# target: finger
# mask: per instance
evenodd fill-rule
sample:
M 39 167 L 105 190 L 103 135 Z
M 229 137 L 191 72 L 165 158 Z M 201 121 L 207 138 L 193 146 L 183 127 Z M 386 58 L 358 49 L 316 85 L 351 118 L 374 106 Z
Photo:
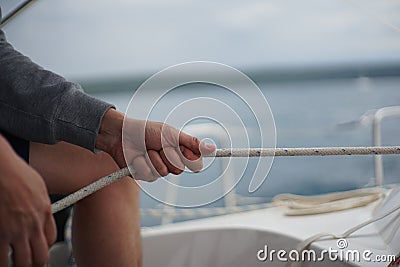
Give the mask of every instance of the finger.
M 197 138 L 187 134 L 183 132 L 180 132 L 179 137 L 179 144 L 184 146 L 191 150 L 194 153 L 200 155 L 200 140 Z
M 153 175 L 153 178 L 156 179 L 160 178 L 161 176 L 157 171 L 154 166 L 149 156 L 148 150 L 145 156 L 145 158 L 147 165 L 147 167 L 148 165 Z
M 183 132 L 181 132 L 179 136 L 179 144 L 184 146 L 189 149 L 195 154 L 199 155 L 204 154 L 210 154 L 215 151 L 216 147 L 214 144 L 209 144 L 202 142 L 197 138 L 187 134 Z
M 1 245 L 0 243 L 0 266 L 9 266 L 8 260 L 9 258 L 9 245 L 7 244 L 2 243 Z
M 180 146 L 180 151 L 182 152 L 181 157 L 181 158 L 183 162 L 190 170 L 194 172 L 198 172 L 202 170 L 203 166 L 202 158 L 198 155 L 194 154 L 192 151 L 185 147 L 184 146 Z
M 195 154 L 189 149 L 184 146 L 180 146 L 180 150 L 185 157 L 184 157 L 186 160 L 193 161 L 197 160 L 201 158 L 201 156 L 197 154 Z
M 56 241 L 57 235 L 57 231 L 56 226 L 53 215 L 51 213 L 51 211 L 50 211 L 47 219 L 44 226 L 44 232 L 46 239 L 48 247 L 49 247 Z
M 184 165 L 182 161 L 181 160 L 179 155 L 175 149 L 171 147 L 167 147 L 161 151 L 160 155 L 164 163 L 167 167 L 169 172 L 173 174 L 178 175 L 182 173 L 184 169 Z
M 49 258 L 49 247 L 46 238 L 43 233 L 37 233 L 34 238 L 33 237 L 30 241 L 30 247 L 32 254 L 32 262 L 34 266 L 42 266 L 44 265 L 48 262 Z
M 151 162 L 151 164 L 154 170 L 153 169 L 153 174 L 155 170 L 157 175 L 161 176 L 165 176 L 169 174 L 168 169 L 166 165 L 164 163 L 160 155 L 157 151 L 151 150 L 149 150 L 148 153 L 149 158 Z
M 145 159 L 144 156 L 139 156 L 134 159 L 132 163 L 133 168 L 135 171 L 135 179 L 152 182 L 153 181 L 154 181 L 157 179 L 152 172 Z
M 12 266 L 17 267 L 28 267 L 32 266 L 32 261 L 31 254 L 30 245 L 28 240 L 24 239 L 25 240 L 19 240 L 19 242 L 17 243 L 12 244 L 13 253 L 12 257 L 14 265 Z

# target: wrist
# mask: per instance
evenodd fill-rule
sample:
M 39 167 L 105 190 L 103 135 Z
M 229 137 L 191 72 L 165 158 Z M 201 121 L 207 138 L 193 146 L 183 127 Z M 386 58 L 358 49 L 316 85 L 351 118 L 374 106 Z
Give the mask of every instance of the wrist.
M 122 130 L 124 115 L 112 108 L 107 111 L 103 117 L 100 127 L 95 146 L 96 148 L 104 151 L 112 155 L 112 151 L 115 146 L 122 141 Z

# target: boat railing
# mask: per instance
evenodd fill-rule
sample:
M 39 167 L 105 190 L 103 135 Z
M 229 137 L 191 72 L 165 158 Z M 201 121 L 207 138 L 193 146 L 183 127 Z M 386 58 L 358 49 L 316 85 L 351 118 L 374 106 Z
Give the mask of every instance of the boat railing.
M 382 121 L 383 119 L 400 117 L 400 106 L 391 106 L 387 107 L 381 108 L 375 111 L 372 115 L 372 124 L 373 146 L 382 146 L 382 133 L 381 135 Z M 375 180 L 376 186 L 382 186 L 384 183 L 384 175 L 383 162 L 382 155 L 374 155 Z
M 217 124 L 209 123 L 199 123 L 188 126 L 184 130 L 195 136 L 202 137 L 206 137 L 212 140 L 218 144 L 222 147 L 230 147 L 229 139 L 223 138 L 226 134 L 223 128 L 219 127 Z M 233 169 L 234 168 L 227 168 L 229 164 L 229 158 L 221 158 L 221 168 L 225 170 L 222 174 L 222 184 L 224 192 L 228 192 L 224 197 L 224 203 L 225 207 L 232 207 L 236 206 L 237 202 L 237 197 L 234 186 L 233 188 L 235 175 Z M 166 190 L 166 199 L 168 203 L 174 203 L 177 197 L 177 187 L 170 183 Z M 166 204 L 163 208 L 165 212 L 161 219 L 161 224 L 165 224 L 173 222 L 174 217 L 169 211 L 174 208 Z M 181 177 L 176 177 L 174 181 L 178 184 Z M 229 189 L 234 188 L 231 190 Z

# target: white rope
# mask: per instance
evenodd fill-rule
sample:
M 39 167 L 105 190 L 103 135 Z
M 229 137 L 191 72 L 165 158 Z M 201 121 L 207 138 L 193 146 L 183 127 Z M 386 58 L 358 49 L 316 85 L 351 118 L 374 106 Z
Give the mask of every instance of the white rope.
M 339 155 L 337 156 L 350 155 L 367 155 L 400 154 L 400 146 L 376 146 L 372 147 L 328 147 L 306 148 L 257 148 L 243 149 L 239 148 L 229 149 L 218 149 L 212 154 L 203 157 L 248 157 L 289 156 L 332 156 Z
M 52 204 L 51 208 L 53 214 L 68 207 L 82 199 L 88 196 L 110 184 L 111 184 L 125 177 L 130 175 L 129 167 L 125 167 L 98 180 L 91 184 L 83 188 Z
M 400 154 L 400 146 L 381 146 L 377 147 L 331 147 L 309 148 L 262 148 L 240 149 L 217 149 L 214 153 L 207 155 L 203 155 L 203 157 L 258 157 L 281 156 L 312 156 L 355 155 Z M 82 199 L 88 196 L 110 184 L 130 175 L 129 168 L 125 167 L 116 172 L 102 178 L 64 198 L 52 204 L 52 213 L 55 213 L 72 205 Z
M 331 193 L 321 195 L 305 196 L 290 194 L 281 194 L 274 197 L 271 203 L 263 203 L 229 207 L 215 207 L 203 208 L 181 209 L 141 209 L 140 212 L 142 216 L 160 217 L 167 216 L 178 218 L 185 218 L 206 217 L 257 210 L 271 207 L 282 206 L 288 208 L 284 215 L 293 216 L 308 215 L 325 213 L 355 208 L 364 206 L 383 198 L 386 190 L 380 187 L 375 187 L 373 188 L 365 188 L 352 190 L 343 192 Z
M 288 209 L 285 214 L 291 216 L 308 215 L 326 213 L 350 209 L 364 206 L 383 198 L 386 190 L 379 187 L 373 188 L 366 188 L 334 193 L 327 194 L 316 196 L 302 196 L 290 194 L 280 194 L 273 198 L 273 203 L 278 206 L 284 206 Z

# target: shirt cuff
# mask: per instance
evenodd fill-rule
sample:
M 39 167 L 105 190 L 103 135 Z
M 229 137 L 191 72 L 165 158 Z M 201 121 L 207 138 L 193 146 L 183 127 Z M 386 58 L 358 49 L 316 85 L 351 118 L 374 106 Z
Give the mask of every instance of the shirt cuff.
M 83 147 L 92 151 L 95 151 L 95 146 L 96 140 L 104 114 L 111 108 L 115 108 L 113 105 L 93 97 L 76 88 L 72 88 L 63 94 L 60 100 L 60 104 L 57 110 L 53 125 L 54 133 L 54 138 L 59 141 L 64 141 Z

